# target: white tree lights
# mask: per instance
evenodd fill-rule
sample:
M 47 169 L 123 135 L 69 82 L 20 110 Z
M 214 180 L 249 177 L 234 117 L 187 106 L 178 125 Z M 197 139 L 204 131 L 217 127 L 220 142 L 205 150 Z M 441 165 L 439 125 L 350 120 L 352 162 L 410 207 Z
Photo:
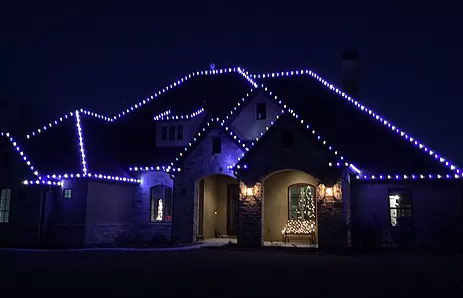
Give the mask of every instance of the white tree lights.
M 362 104 L 338 88 L 315 73 L 308 69 L 302 69 L 300 70 L 296 70 L 281 72 L 262 74 L 253 74 L 253 78 L 274 78 L 298 75 L 308 75 L 314 78 L 327 88 L 352 104 L 360 111 L 368 114 L 369 116 L 388 128 L 404 139 L 429 155 L 439 162 L 458 174 L 462 174 L 462 170 L 458 168 L 451 162 L 447 160 L 424 144 L 413 137 L 410 136 L 386 119 L 372 110 Z

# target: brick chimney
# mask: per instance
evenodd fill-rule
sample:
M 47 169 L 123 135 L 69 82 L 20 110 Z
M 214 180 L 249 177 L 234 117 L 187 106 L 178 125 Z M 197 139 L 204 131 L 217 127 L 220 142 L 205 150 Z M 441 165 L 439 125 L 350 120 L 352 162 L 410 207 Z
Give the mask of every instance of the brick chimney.
M 357 52 L 355 49 L 345 49 L 342 55 L 342 89 L 347 93 L 357 99 L 358 99 L 360 95 L 359 90 L 359 60 Z

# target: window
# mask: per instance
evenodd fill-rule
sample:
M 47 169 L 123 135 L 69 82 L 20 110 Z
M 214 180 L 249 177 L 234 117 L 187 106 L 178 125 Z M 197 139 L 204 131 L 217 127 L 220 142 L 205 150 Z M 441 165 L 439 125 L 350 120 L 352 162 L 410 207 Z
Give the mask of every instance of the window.
M 175 125 L 171 125 L 170 127 L 169 125 L 169 140 L 174 140 L 175 138 Z
M 3 189 L 1 190 L 0 203 L 0 223 L 8 223 L 9 221 L 9 210 L 11 193 L 11 189 Z
M 217 137 L 213 137 L 212 142 L 212 154 L 217 154 L 221 153 L 221 137 L 219 136 Z
M 282 134 L 282 144 L 281 142 L 282 149 L 289 149 L 293 147 L 293 136 L 291 131 L 287 130 L 284 130 Z
M 177 128 L 177 139 L 179 140 L 183 140 L 183 125 L 178 125 Z
M 150 201 L 150 222 L 161 222 L 172 221 L 172 190 L 169 186 L 158 185 L 151 188 Z
M 391 225 L 395 227 L 396 226 L 407 226 L 411 225 L 412 221 L 411 191 L 407 190 L 389 190 L 389 199 L 390 215 Z
M 256 120 L 262 120 L 266 119 L 266 104 L 265 102 L 263 103 L 257 103 L 256 106 Z
M 63 192 L 63 198 L 66 199 L 71 199 L 72 197 L 72 189 L 68 188 L 66 189 L 64 189 Z
M 288 191 L 289 207 L 289 215 L 288 213 L 289 220 L 315 220 L 315 187 L 310 185 L 304 184 L 296 184 L 289 187 Z
M 167 126 L 163 126 L 162 129 L 162 140 L 167 140 Z

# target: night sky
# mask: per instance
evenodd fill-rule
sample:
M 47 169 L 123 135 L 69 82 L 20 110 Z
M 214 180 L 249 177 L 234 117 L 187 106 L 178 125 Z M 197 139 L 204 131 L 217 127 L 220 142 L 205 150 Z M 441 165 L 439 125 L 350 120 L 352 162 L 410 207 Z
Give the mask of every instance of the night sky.
M 20 3 L 10 8 L 11 14 L 2 20 L 3 36 L 0 61 L 4 70 L 0 82 L 1 125 L 5 126 L 7 121 L 37 128 L 41 124 L 75 108 L 86 108 L 96 112 L 110 115 L 144 98 L 181 76 L 195 70 L 208 69 L 210 63 L 215 63 L 217 68 L 241 66 L 252 72 L 269 72 L 308 67 L 339 86 L 342 49 L 356 48 L 360 56 L 361 77 L 360 100 L 462 167 L 463 163 L 461 128 L 463 61 L 462 55 L 461 20 L 457 14 L 434 8 L 427 9 L 417 5 L 422 1 L 415 1 L 384 7 L 346 7 L 346 1 L 340 1 L 341 6 L 316 7 L 311 4 L 304 6 L 291 6 L 291 10 L 265 6 L 250 8 L 244 5 L 240 8 L 220 7 L 218 3 L 205 9 L 194 6 L 170 7 L 129 7 L 111 4 L 90 7 L 62 7 Z M 17 121 L 18 115 L 31 115 L 31 121 Z M 195 17 L 185 17 L 185 13 L 195 13 Z M 19 112 L 24 105 L 28 107 L 25 112 Z M 167 14 L 178 16 L 162 17 Z

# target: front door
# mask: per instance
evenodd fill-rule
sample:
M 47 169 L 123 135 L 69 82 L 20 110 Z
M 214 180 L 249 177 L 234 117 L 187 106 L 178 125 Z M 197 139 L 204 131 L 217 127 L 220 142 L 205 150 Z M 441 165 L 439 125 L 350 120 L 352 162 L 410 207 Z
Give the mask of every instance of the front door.
M 227 187 L 227 235 L 230 236 L 236 236 L 237 234 L 237 224 L 238 208 L 239 192 L 239 188 L 238 184 L 228 184 Z

